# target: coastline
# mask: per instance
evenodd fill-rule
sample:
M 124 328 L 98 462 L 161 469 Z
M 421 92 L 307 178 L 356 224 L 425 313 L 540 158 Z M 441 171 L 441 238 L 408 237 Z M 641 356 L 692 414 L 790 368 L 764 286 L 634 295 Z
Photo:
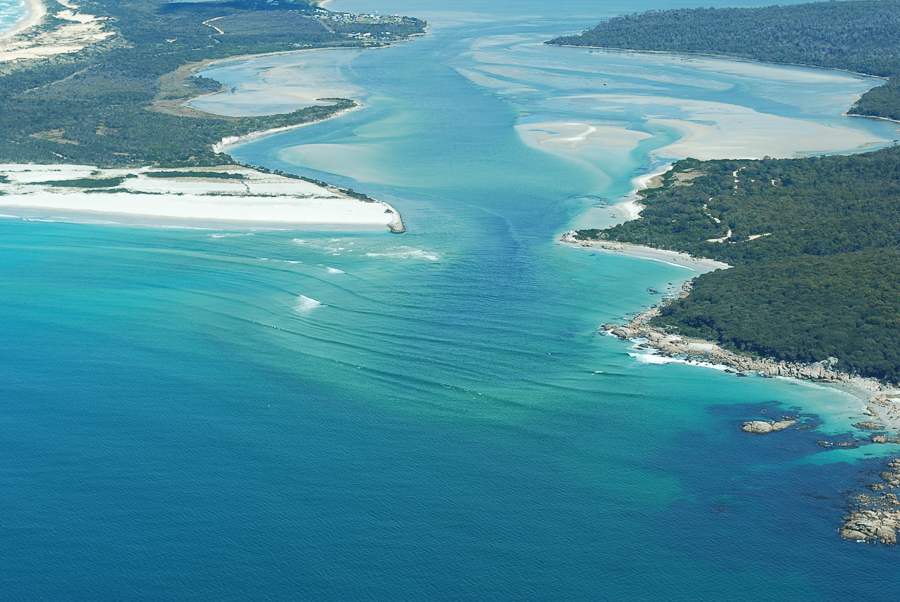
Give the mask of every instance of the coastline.
M 778 62 L 771 62 L 745 57 L 731 55 L 682 51 L 658 50 L 643 50 L 631 48 L 608 47 L 598 46 L 567 44 L 553 44 L 545 41 L 544 45 L 566 48 L 581 48 L 619 52 L 693 56 L 715 58 L 769 65 L 790 66 L 841 72 L 888 81 L 889 77 L 854 71 L 846 69 L 827 67 L 800 63 Z
M 829 361 L 808 364 L 745 356 L 726 350 L 713 341 L 692 338 L 664 332 L 649 325 L 650 320 L 658 315 L 666 305 L 688 295 L 693 285 L 689 281 L 684 284 L 680 293 L 665 299 L 659 306 L 648 309 L 634 317 L 625 325 L 603 324 L 602 328 L 608 335 L 638 343 L 644 348 L 653 350 L 663 357 L 683 359 L 690 362 L 697 362 L 725 368 L 728 372 L 745 375 L 753 373 L 766 377 L 778 377 L 799 379 L 825 384 L 838 385 L 865 401 L 884 394 L 898 392 L 896 388 L 872 378 L 864 378 L 832 369 Z M 894 428 L 900 429 L 900 419 Z
M 300 124 L 275 128 L 253 132 L 240 136 L 232 136 L 226 137 L 212 146 L 213 152 L 226 154 L 227 149 L 233 148 L 233 147 L 255 139 L 263 138 L 270 135 L 324 122 L 329 120 L 334 119 L 363 108 L 363 105 L 356 100 L 356 106 L 339 111 L 325 118 Z
M 19 21 L 10 29 L 0 33 L 0 41 L 15 36 L 36 25 L 43 19 L 46 14 L 46 8 L 40 0 L 27 0 L 29 12 L 27 17 Z
M 139 221 L 162 225 L 195 227 L 199 224 L 214 224 L 220 227 L 285 228 L 311 225 L 317 228 L 364 230 L 387 228 L 396 234 L 405 230 L 400 213 L 389 204 L 378 200 L 356 198 L 335 187 L 262 171 L 250 167 L 229 165 L 210 168 L 138 168 L 102 169 L 86 165 L 26 165 L 8 164 L 0 166 L 0 207 L 5 211 L 24 213 L 7 217 L 40 218 L 53 214 L 89 216 L 94 220 L 106 216 L 129 222 Z
M 757 359 L 741 355 L 722 348 L 714 341 L 684 337 L 659 330 L 648 324 L 668 304 L 687 295 L 691 290 L 694 277 L 716 270 L 731 268 L 728 264 L 680 252 L 616 241 L 582 240 L 576 238 L 576 231 L 572 230 L 561 234 L 560 243 L 570 246 L 621 254 L 629 257 L 657 261 L 697 273 L 684 284 L 680 293 L 663 299 L 661 303 L 640 313 L 624 325 L 602 324 L 602 331 L 611 336 L 637 343 L 642 347 L 664 357 L 721 368 L 728 372 L 743 376 L 753 373 L 765 377 L 793 378 L 838 387 L 865 403 L 900 391 L 897 387 L 873 378 L 867 378 L 831 369 L 831 363 L 825 362 L 810 364 L 780 361 L 764 358 Z M 664 170 L 634 178 L 636 188 L 629 196 L 635 197 L 613 205 L 627 221 L 638 219 L 643 206 L 639 202 L 642 191 L 662 186 L 662 175 L 672 169 L 673 164 L 668 164 Z M 900 433 L 900 404 L 896 410 L 891 409 L 882 416 L 873 406 L 868 408 L 868 414 L 891 423 L 891 428 Z
M 638 176 L 632 179 L 633 189 L 627 196 L 626 199 L 610 206 L 610 210 L 616 212 L 615 215 L 622 217 L 626 221 L 631 221 L 639 218 L 641 211 L 646 207 L 639 201 L 643 198 L 642 190 L 658 188 L 662 186 L 662 179 L 665 174 L 672 170 L 674 166 L 674 162 L 669 162 L 658 171 Z M 619 247 L 608 246 L 604 248 L 622 250 Z M 651 247 L 644 247 L 648 249 Z
M 900 124 L 900 120 L 893 119 L 886 117 L 870 115 L 853 114 L 846 111 L 842 113 L 841 112 L 841 116 L 848 117 L 865 118 L 869 119 L 873 119 L 891 122 Z
M 405 229 L 400 213 L 387 203 L 320 182 L 284 176 L 250 166 L 234 166 L 229 163 L 215 168 L 201 168 L 186 171 L 244 171 L 238 182 L 207 177 L 189 183 L 186 178 L 160 178 L 160 170 L 147 166 L 116 170 L 74 165 L 1 165 L 0 169 L 7 179 L 0 183 L 0 206 L 22 214 L 7 217 L 42 218 L 52 211 L 54 220 L 61 214 L 63 221 L 108 221 L 171 227 L 196 227 L 209 224 L 215 227 L 288 228 L 296 227 L 363 230 L 387 228 L 393 233 L 404 233 Z M 30 14 L 1 38 L 20 54 L 32 52 L 33 45 L 47 45 L 55 31 L 33 40 L 28 36 L 10 39 L 39 22 L 48 13 L 39 0 L 29 0 Z M 227 137 L 212 146 L 214 152 L 221 153 L 241 143 L 338 117 L 362 107 L 359 102 L 354 106 L 315 121 L 253 132 L 239 137 Z M 217 63 L 271 55 L 326 49 L 344 49 L 339 47 L 301 49 L 209 59 L 182 66 L 167 76 L 181 89 L 179 78 L 194 74 Z M 186 105 L 195 98 L 171 97 L 163 93 L 150 109 L 179 114 L 215 114 Z M 68 10 L 63 19 L 74 23 L 70 28 L 92 27 L 97 19 L 92 16 L 71 13 L 79 7 L 67 2 L 60 2 Z M 49 180 L 82 179 L 105 179 L 122 182 L 98 190 L 92 185 L 85 190 L 73 183 L 55 184 Z M 43 181 L 27 176 L 25 172 L 44 175 Z
M 604 241 L 582 240 L 575 238 L 575 231 L 567 231 L 560 237 L 560 242 L 569 246 L 596 249 L 604 252 L 621 254 L 625 256 L 661 262 L 670 265 L 683 268 L 694 272 L 698 275 L 716 270 L 731 268 L 728 264 L 709 259 L 695 257 L 684 253 L 628 243 L 622 243 L 614 241 Z

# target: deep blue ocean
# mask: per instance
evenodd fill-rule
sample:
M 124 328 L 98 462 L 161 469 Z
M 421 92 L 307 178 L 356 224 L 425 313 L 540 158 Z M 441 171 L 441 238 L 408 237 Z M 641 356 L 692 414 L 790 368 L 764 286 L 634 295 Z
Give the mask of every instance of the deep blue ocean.
M 250 89 L 284 111 L 286 99 L 275 92 L 319 75 L 356 91 L 365 108 L 335 120 L 261 139 L 230 150 L 239 161 L 308 175 L 365 192 L 392 204 L 403 214 L 408 233 L 136 227 L 54 215 L 0 220 L 0 600 L 647 600 L 786 601 L 893 600 L 900 582 L 898 549 L 843 541 L 837 534 L 847 500 L 898 446 L 886 445 L 826 451 L 815 440 L 850 440 L 865 404 L 847 393 L 807 383 L 730 375 L 711 368 L 659 362 L 617 339 L 596 334 L 600 325 L 643 310 L 696 274 L 684 267 L 560 245 L 559 234 L 573 227 L 621 220 L 608 205 L 628 197 L 635 178 L 660 169 L 687 148 L 756 144 L 790 153 L 845 152 L 889 144 L 897 125 L 839 117 L 855 96 L 880 82 L 851 74 L 691 57 L 613 53 L 541 46 L 542 39 L 584 30 L 605 15 L 686 3 L 513 2 L 336 0 L 330 10 L 418 15 L 432 22 L 428 35 L 382 51 L 301 53 L 219 64 L 206 73 L 241 91 Z M 740 432 L 741 421 L 797 414 L 808 428 L 755 437 Z M 725 132 L 698 145 L 696 124 Z M 585 123 L 601 134 L 582 145 L 578 133 Z

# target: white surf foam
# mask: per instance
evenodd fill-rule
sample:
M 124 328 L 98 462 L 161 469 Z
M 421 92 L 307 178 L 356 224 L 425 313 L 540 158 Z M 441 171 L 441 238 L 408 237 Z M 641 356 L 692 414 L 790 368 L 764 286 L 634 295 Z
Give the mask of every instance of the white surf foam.
M 322 306 L 321 302 L 303 295 L 300 295 L 295 306 L 295 311 L 303 315 L 309 315 L 314 310 Z
M 319 245 L 306 240 L 296 238 L 291 240 L 296 245 L 306 246 L 321 251 L 334 254 L 335 255 L 339 255 L 338 251 L 342 251 L 347 250 L 343 247 L 336 247 Z M 333 239 L 328 242 L 334 242 L 340 239 Z
M 635 358 L 638 362 L 646 364 L 663 364 L 678 363 L 687 365 L 714 369 L 721 371 L 725 371 L 729 368 L 724 365 L 698 361 L 681 359 L 646 353 L 629 353 L 630 356 Z
M 273 259 L 262 257 L 258 258 L 259 261 L 269 261 L 278 263 L 297 264 L 301 264 L 304 262 L 300 261 L 288 260 Z
M 385 257 L 393 259 L 424 259 L 432 261 L 437 261 L 441 258 L 438 254 L 418 249 L 410 249 L 406 247 L 407 250 L 397 251 L 382 253 L 376 253 L 370 252 L 365 254 L 368 257 Z

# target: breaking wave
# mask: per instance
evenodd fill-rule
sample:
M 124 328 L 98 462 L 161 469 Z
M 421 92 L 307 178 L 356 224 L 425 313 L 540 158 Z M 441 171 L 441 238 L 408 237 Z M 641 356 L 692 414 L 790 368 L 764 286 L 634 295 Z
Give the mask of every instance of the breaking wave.
M 210 237 L 216 239 L 222 238 L 233 237 L 252 236 L 254 233 L 213 233 L 207 235 Z
M 395 259 L 423 259 L 433 261 L 438 261 L 441 257 L 436 253 L 430 252 L 419 249 L 410 249 L 407 247 L 401 247 L 401 249 L 409 249 L 383 253 L 366 253 L 366 257 L 385 257 Z
M 301 295 L 300 295 L 297 300 L 294 310 L 302 315 L 309 315 L 314 310 L 322 306 L 322 303 L 314 299 Z

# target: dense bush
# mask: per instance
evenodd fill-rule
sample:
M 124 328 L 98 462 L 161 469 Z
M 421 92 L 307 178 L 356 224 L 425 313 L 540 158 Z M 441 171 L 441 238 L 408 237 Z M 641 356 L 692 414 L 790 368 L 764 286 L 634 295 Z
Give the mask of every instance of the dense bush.
M 578 233 L 581 238 L 648 244 L 727 262 L 736 267 L 698 277 L 689 296 L 670 305 L 655 321 L 656 325 L 716 340 L 731 348 L 792 361 L 813 362 L 836 356 L 846 371 L 900 382 L 900 281 L 896 276 L 900 271 L 900 148 L 894 147 L 864 154 L 776 160 L 679 161 L 664 177 L 662 187 L 645 191 L 641 218 L 606 230 L 585 230 Z M 725 242 L 710 242 L 729 235 Z

